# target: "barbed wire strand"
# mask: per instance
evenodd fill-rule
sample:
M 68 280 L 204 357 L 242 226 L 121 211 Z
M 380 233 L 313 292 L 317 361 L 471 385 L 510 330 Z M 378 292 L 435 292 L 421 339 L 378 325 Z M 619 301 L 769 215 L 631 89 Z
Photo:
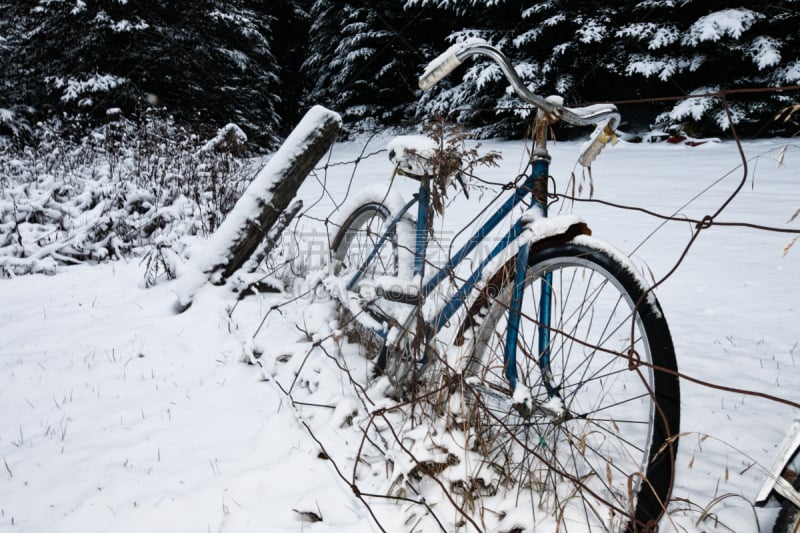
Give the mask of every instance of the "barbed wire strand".
M 690 223 L 695 226 L 693 233 L 674 265 L 667 274 L 654 283 L 653 288 L 660 286 L 679 268 L 701 232 L 714 226 L 737 228 L 747 228 L 760 231 L 795 234 L 800 231 L 787 228 L 780 228 L 744 222 L 718 221 L 716 219 L 741 191 L 748 178 L 748 162 L 731 117 L 727 99 L 728 94 L 759 92 L 757 89 L 723 91 L 694 95 L 635 100 L 635 103 L 642 103 L 693 98 L 715 97 L 720 98 L 724 106 L 731 129 L 742 163 L 737 168 L 742 168 L 742 176 L 734 189 L 725 200 L 714 212 L 699 219 L 676 215 L 677 211 L 671 215 L 664 215 L 644 208 L 620 204 L 592 198 L 580 198 L 573 195 L 561 194 L 554 195 L 556 198 L 579 202 L 592 202 L 618 209 L 636 211 L 661 220 L 663 225 L 672 222 Z M 367 508 L 372 518 L 383 532 L 383 527 L 364 496 L 402 501 L 424 506 L 444 531 L 443 524 L 424 499 L 418 500 L 396 496 L 366 494 L 359 489 L 355 477 L 355 469 L 351 480 L 346 477 L 310 426 L 303 420 L 302 425 L 331 462 L 337 474 L 351 489 Z M 800 403 L 766 393 L 713 383 L 682 372 L 664 368 L 645 361 L 637 361 L 637 365 L 650 366 L 654 371 L 670 373 L 682 380 L 713 389 L 730 393 L 756 397 L 800 409 Z M 363 452 L 365 442 L 370 442 L 381 454 L 385 453 L 369 436 L 370 428 L 374 427 L 374 422 L 377 417 L 381 417 L 387 425 L 397 445 L 420 467 L 425 466 L 403 443 L 400 435 L 386 415 L 389 411 L 401 409 L 410 402 L 400 402 L 391 408 L 381 408 L 372 412 L 366 426 L 358 428 L 362 435 L 354 468 Z M 366 154 L 366 144 L 359 157 L 350 161 L 332 161 L 330 154 L 325 165 L 314 170 L 324 174 L 321 178 L 315 175 L 317 181 L 324 189 L 327 182 L 327 171 L 336 166 L 353 165 L 345 197 L 349 196 L 357 168 L 361 161 L 386 151 L 379 150 Z M 348 381 L 354 386 L 359 382 L 350 374 L 350 370 L 341 365 L 341 358 L 328 352 L 322 345 L 322 340 L 316 340 L 311 346 L 305 356 L 300 368 L 305 365 L 312 352 L 319 349 L 336 364 L 341 372 L 349 376 Z M 449 498 L 452 505 L 478 530 L 481 529 L 452 498 L 449 490 L 441 484 L 436 475 L 431 478 L 439 485 L 445 496 Z M 566 332 L 557 332 L 573 341 L 594 349 L 599 349 L 618 357 L 627 357 L 626 354 L 590 345 Z M 733 173 L 737 169 L 733 169 L 708 186 L 678 210 L 683 209 Z M 331 406 L 296 401 L 291 395 L 295 380 L 289 390 L 281 389 L 294 405 L 331 408 Z M 413 402 L 423 402 L 443 391 L 446 387 L 441 387 L 422 395 L 414 396 Z M 311 290 L 270 309 L 267 314 L 311 294 Z M 768 88 L 771 91 L 800 89 L 800 85 L 786 88 Z M 589 490 L 581 480 L 574 478 L 573 482 L 584 490 Z M 451 281 L 467 281 L 452 272 Z M 606 502 L 598 495 L 593 496 L 613 508 L 612 502 Z M 366 389 L 358 385 L 360 391 L 358 397 L 366 394 Z M 541 457 L 540 459 L 552 468 L 558 468 Z M 570 478 L 569 472 L 559 472 L 560 475 Z M 338 210 L 342 204 L 334 202 Z M 305 217 L 319 220 L 305 213 Z M 264 324 L 263 320 L 254 337 Z M 362 404 L 366 409 L 367 405 L 362 398 Z M 355 321 L 358 317 L 351 317 L 350 321 Z M 448 381 L 447 386 L 452 386 L 452 381 Z M 448 249 L 452 252 L 452 242 Z M 625 513 L 620 509 L 615 509 L 619 512 Z

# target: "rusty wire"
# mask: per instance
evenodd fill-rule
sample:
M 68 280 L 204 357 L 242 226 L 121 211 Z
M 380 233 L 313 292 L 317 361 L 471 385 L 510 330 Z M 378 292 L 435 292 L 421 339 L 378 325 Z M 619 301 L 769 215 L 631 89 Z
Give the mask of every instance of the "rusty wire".
M 444 532 L 445 526 L 434 510 L 423 498 L 415 499 L 397 495 L 366 493 L 359 488 L 355 470 L 367 443 L 384 455 L 391 443 L 381 436 L 382 442 L 376 442 L 369 434 L 379 417 L 385 422 L 391 434 L 391 440 L 424 472 L 438 485 L 455 510 L 477 531 L 482 531 L 481 527 L 455 500 L 451 492 L 436 475 L 429 472 L 424 464 L 403 442 L 402 436 L 387 417 L 387 413 L 430 401 L 436 401 L 436 396 L 455 387 L 461 377 L 451 368 L 444 368 L 447 375 L 438 386 L 389 407 L 374 408 L 375 404 L 369 397 L 366 389 L 334 353 L 330 353 L 321 343 L 326 339 L 320 339 L 312 343 L 296 376 L 295 382 L 311 353 L 319 350 L 332 361 L 354 389 L 368 415 L 365 426 L 359 427 L 362 437 L 359 444 L 351 476 L 347 476 L 308 423 L 301 421 L 302 425 L 330 463 L 337 475 L 362 503 L 379 529 L 386 531 L 370 505 L 370 499 L 386 499 L 405 502 L 423 507 Z M 694 95 L 618 101 L 614 104 L 650 103 L 681 100 L 691 98 L 719 98 L 724 106 L 732 136 L 741 159 L 742 174 L 737 184 L 721 205 L 711 214 L 698 218 L 661 214 L 640 207 L 624 205 L 591 198 L 581 198 L 565 194 L 554 194 L 554 198 L 578 202 L 593 202 L 621 210 L 636 211 L 668 223 L 672 222 L 691 223 L 694 227 L 691 237 L 670 270 L 652 285 L 648 292 L 660 286 L 674 274 L 687 256 L 700 233 L 713 227 L 746 228 L 759 231 L 800 234 L 800 230 L 766 226 L 744 222 L 722 221 L 717 220 L 743 188 L 748 178 L 748 162 L 732 119 L 727 96 L 731 94 L 774 92 L 798 90 L 800 86 L 774 88 L 733 89 Z M 720 391 L 760 398 L 800 409 L 800 403 L 758 391 L 743 389 L 710 382 L 682 372 L 668 369 L 637 359 L 633 368 L 639 372 L 638 365 L 650 366 L 655 372 L 669 372 L 682 380 Z M 359 162 L 386 151 L 380 150 L 366 152 L 371 136 L 357 159 L 350 161 L 327 162 L 315 170 L 315 178 L 324 187 L 327 171 L 333 166 L 354 165 L 347 188 L 349 193 Z M 551 464 L 535 450 L 528 450 L 561 477 L 572 480 L 574 484 L 591 493 L 591 489 L 573 475 L 557 465 Z M 603 347 L 592 346 L 564 331 L 558 332 L 573 341 L 617 357 L 629 357 L 626 353 L 616 352 Z M 326 407 L 297 400 L 292 395 L 294 383 L 287 389 L 276 382 L 281 391 L 294 406 L 310 405 Z M 266 315 L 309 294 L 304 293 L 295 298 L 272 306 Z M 626 512 L 594 493 L 596 499 L 623 516 Z M 453 274 L 452 281 L 466 281 Z M 338 211 L 343 203 L 334 202 Z M 324 173 L 323 180 L 316 173 Z

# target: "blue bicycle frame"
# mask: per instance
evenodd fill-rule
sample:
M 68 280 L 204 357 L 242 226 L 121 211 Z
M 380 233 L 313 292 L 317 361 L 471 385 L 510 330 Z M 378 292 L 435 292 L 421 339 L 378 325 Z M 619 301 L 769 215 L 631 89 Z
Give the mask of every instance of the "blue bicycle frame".
M 523 183 L 444 265 L 422 283 L 420 302 L 429 296 L 441 282 L 452 275 L 457 267 L 509 213 L 526 199 L 531 199 L 527 209 L 537 209 L 543 217 L 547 216 L 547 188 L 550 158 L 545 152 L 534 154 L 530 172 Z M 428 220 L 431 215 L 430 194 L 425 183 L 421 180 L 419 191 L 393 218 L 365 261 L 354 274 L 347 284 L 348 289 L 354 288 L 395 228 L 400 220 L 414 204 L 418 204 L 414 259 L 414 274 L 423 277 L 426 257 Z M 506 377 L 513 391 L 517 383 L 516 361 L 517 341 L 530 246 L 530 242 L 523 242 L 517 255 L 511 295 L 504 361 Z M 523 222 L 517 219 L 510 229 L 465 281 L 436 313 L 428 333 L 431 337 L 439 332 L 466 301 L 468 296 L 482 276 L 482 272 L 489 262 L 503 252 L 523 231 Z M 551 398 L 556 393 L 547 380 L 550 359 L 550 322 L 552 295 L 551 290 L 552 274 L 546 273 L 541 280 L 542 294 L 539 304 L 538 344 L 539 356 L 539 365 L 545 377 L 544 382 Z

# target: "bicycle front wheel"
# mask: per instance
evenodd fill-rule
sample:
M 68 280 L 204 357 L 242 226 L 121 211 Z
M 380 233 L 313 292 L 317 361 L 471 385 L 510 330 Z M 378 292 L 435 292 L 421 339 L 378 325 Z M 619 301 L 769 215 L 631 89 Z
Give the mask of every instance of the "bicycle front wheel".
M 667 505 L 672 486 L 679 420 L 679 389 L 674 351 L 668 327 L 657 301 L 651 294 L 645 295 L 641 282 L 622 258 L 586 245 L 570 243 L 548 248 L 530 255 L 516 350 L 517 398 L 505 378 L 504 358 L 510 294 L 508 275 L 512 261 L 489 282 L 486 294 L 472 307 L 462 332 L 472 339 L 471 357 L 465 371 L 463 392 L 468 411 L 464 419 L 472 436 L 472 448 L 483 460 L 470 485 L 480 484 L 506 499 L 513 493 L 517 509 L 530 505 L 532 516 L 530 528 L 541 527 L 547 530 L 572 531 L 576 522 L 592 531 L 643 531 L 660 519 Z M 542 296 L 550 294 L 549 319 L 542 317 Z M 519 408 L 519 390 L 532 400 L 528 409 Z M 543 348 L 538 337 L 549 334 L 549 340 Z M 512 530 L 522 525 L 508 524 Z

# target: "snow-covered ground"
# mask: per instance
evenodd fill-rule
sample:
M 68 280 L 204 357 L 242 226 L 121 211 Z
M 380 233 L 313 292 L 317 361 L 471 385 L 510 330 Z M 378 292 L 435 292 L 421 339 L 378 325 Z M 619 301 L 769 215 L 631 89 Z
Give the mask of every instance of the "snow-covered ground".
M 377 445 L 362 442 L 360 428 L 370 423 L 369 410 L 391 404 L 374 384 L 368 393 L 375 405 L 362 404 L 342 366 L 348 366 L 355 383 L 363 382 L 369 366 L 337 332 L 335 306 L 321 295 L 288 302 L 291 296 L 303 294 L 309 282 L 286 274 L 287 292 L 238 299 L 223 287 L 205 286 L 185 313 L 175 314 L 174 281 L 142 289 L 143 265 L 132 261 L 62 268 L 56 276 L 32 275 L 0 282 L 0 530 L 34 532 L 211 531 L 409 531 L 454 530 L 458 518 L 429 480 L 418 483 L 435 520 L 419 504 L 356 494 L 348 484 L 356 470 L 361 493 L 397 488 Z M 800 403 L 800 243 L 783 256 L 791 235 L 734 227 L 713 227 L 701 233 L 681 265 L 657 292 L 675 341 L 680 372 L 722 386 L 758 391 Z M 770 531 L 777 509 L 754 510 L 750 506 L 778 446 L 797 410 L 779 403 L 682 381 L 682 431 L 671 521 L 662 522 L 661 531 Z M 620 143 L 602 154 L 592 170 L 595 198 L 696 219 L 714 213 L 743 176 L 735 144 L 727 142 L 698 146 Z M 785 139 L 745 142 L 751 172 L 741 193 L 718 219 L 800 229 L 800 222 L 786 223 L 800 205 L 800 146 L 791 143 L 780 166 L 777 162 Z M 680 258 L 695 226 L 687 222 L 663 223 L 649 215 L 583 202 L 561 202 L 554 210 L 576 213 L 589 222 L 595 236 L 617 245 L 657 280 L 666 275 Z M 389 180 L 390 168 L 385 153 L 363 159 L 351 184 L 352 165 L 334 166 L 306 182 L 301 193 L 309 209 L 296 231 L 304 264 L 295 268 L 310 274 L 324 261 L 324 220 L 347 195 Z M 491 194 L 474 189 L 470 199 L 456 197 L 440 226 L 448 237 L 479 212 Z M 487 179 L 505 183 L 520 171 L 523 143 L 491 141 L 483 147 L 504 151 L 501 168 L 481 171 Z M 579 143 L 556 144 L 552 172 L 560 192 L 566 191 Z M 352 161 L 360 154 L 361 143 L 337 144 L 331 161 Z M 408 197 L 414 183 L 397 176 L 395 186 Z M 384 138 L 367 148 L 366 154 L 383 147 Z M 707 505 L 708 519 L 696 525 Z

